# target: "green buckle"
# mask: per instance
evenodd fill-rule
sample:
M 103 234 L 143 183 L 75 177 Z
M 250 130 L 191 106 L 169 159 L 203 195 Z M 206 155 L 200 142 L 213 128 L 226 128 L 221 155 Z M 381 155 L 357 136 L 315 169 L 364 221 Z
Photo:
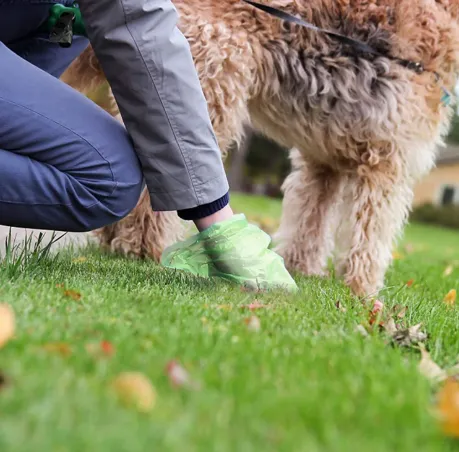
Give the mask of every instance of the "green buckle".
M 50 8 L 48 21 L 45 25 L 47 32 L 49 32 L 49 38 L 51 42 L 57 43 L 62 47 L 68 47 L 72 45 L 74 35 L 79 35 L 86 36 L 86 32 L 84 22 L 78 4 L 75 4 L 69 7 L 59 4 L 55 4 Z

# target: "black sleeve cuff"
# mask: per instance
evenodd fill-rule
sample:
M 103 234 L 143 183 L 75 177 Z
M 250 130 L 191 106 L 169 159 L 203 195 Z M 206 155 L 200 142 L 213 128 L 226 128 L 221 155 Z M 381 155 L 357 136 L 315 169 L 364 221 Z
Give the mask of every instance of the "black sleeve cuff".
M 219 211 L 225 207 L 229 204 L 229 193 L 226 193 L 223 197 L 219 199 L 208 204 L 203 205 L 192 208 L 191 209 L 181 210 L 177 212 L 179 217 L 184 220 L 192 221 L 207 217 Z

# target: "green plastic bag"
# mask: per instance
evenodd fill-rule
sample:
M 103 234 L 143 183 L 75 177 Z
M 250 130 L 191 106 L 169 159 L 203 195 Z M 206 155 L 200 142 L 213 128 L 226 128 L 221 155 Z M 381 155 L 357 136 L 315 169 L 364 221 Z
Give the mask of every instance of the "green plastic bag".
M 166 267 L 190 272 L 195 275 L 202 277 L 219 277 L 254 290 L 284 289 L 290 291 L 296 291 L 297 287 L 293 279 L 286 269 L 282 258 L 269 248 L 272 238 L 257 227 L 248 223 L 244 215 L 235 215 L 232 219 L 219 223 L 192 237 L 185 241 L 175 244 L 164 251 L 161 261 L 162 265 Z

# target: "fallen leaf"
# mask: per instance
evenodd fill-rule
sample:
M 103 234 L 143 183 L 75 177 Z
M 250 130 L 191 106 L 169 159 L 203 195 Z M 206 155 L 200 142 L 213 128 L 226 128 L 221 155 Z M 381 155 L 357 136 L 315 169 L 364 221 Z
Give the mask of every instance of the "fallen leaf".
M 446 267 L 443 273 L 443 276 L 446 277 L 450 276 L 453 272 L 454 270 L 454 266 L 452 265 L 450 265 Z
M 270 307 L 270 305 L 260 303 L 257 301 L 247 305 L 241 305 L 240 308 L 243 309 L 248 309 L 251 311 L 261 309 L 269 309 Z
M 384 310 L 384 304 L 380 301 L 375 299 L 374 304 L 372 310 L 370 311 L 369 320 L 369 325 L 374 325 L 377 321 L 379 325 L 379 326 L 383 326 L 383 322 L 380 321 L 382 316 L 383 308 Z
M 459 438 L 459 383 L 453 379 L 448 379 L 438 395 L 438 402 L 437 407 L 441 420 L 443 432 L 447 435 L 452 437 Z
M 408 308 L 406 305 L 404 308 L 403 306 L 397 314 L 396 314 L 399 319 L 403 319 L 406 315 L 406 313 Z
M 87 261 L 87 258 L 82 256 L 77 258 L 76 258 L 71 262 L 76 263 L 83 263 Z
M 356 333 L 357 332 L 364 337 L 368 337 L 369 335 L 368 331 L 367 331 L 363 325 L 357 325 L 355 329 Z
M 411 279 L 406 282 L 406 286 L 409 288 L 412 287 L 414 283 L 414 279 Z
M 445 295 L 444 301 L 448 306 L 452 306 L 455 304 L 457 296 L 457 293 L 455 289 L 451 289 L 446 296 Z
M 249 331 L 255 332 L 259 332 L 261 328 L 261 323 L 258 317 L 254 316 L 250 316 L 252 317 L 245 319 L 245 322 Z
M 338 300 L 335 304 L 336 307 L 340 312 L 345 313 L 347 312 L 346 308 L 343 306 L 340 300 Z
M 405 329 L 398 330 L 393 334 L 392 339 L 395 344 L 402 347 L 409 347 L 413 345 L 419 344 L 427 339 L 427 334 L 421 331 L 422 323 L 413 326 Z
M 180 365 L 177 361 L 173 360 L 168 362 L 166 366 L 166 373 L 172 386 L 176 388 L 183 387 L 197 389 L 198 387 L 197 383 L 193 382 L 191 378 L 185 368 Z
M 111 342 L 104 340 L 100 342 L 100 347 L 104 355 L 108 356 L 112 356 L 115 352 L 115 348 Z
M 394 319 L 390 318 L 387 322 L 384 323 L 383 327 L 388 334 L 390 335 L 394 335 L 398 330 L 395 322 Z
M 64 284 L 60 283 L 58 283 L 54 286 L 57 288 L 64 288 Z
M 10 305 L 6 304 L 0 304 L 0 349 L 13 337 L 15 330 L 15 315 L 13 310 Z
M 138 411 L 146 413 L 151 411 L 154 407 L 157 399 L 156 391 L 149 379 L 141 373 L 137 372 L 125 372 L 116 377 L 112 384 L 112 386 L 121 402 L 128 407 L 134 406 Z
M 73 290 L 65 290 L 63 293 L 64 296 L 67 297 L 71 298 L 76 301 L 80 300 L 81 299 L 81 295 L 80 293 Z
M 437 383 L 446 379 L 447 377 L 447 373 L 431 359 L 430 355 L 425 348 L 424 344 L 418 344 L 421 352 L 421 360 L 418 367 L 420 372 L 431 381 Z
M 384 303 L 379 300 L 375 300 L 372 311 L 372 313 L 375 313 L 382 312 L 384 308 Z
M 71 355 L 72 351 L 70 345 L 66 343 L 62 342 L 57 342 L 53 343 L 49 343 L 42 345 L 42 349 L 48 352 L 53 353 L 59 354 L 64 357 L 67 357 Z
M 112 356 L 115 352 L 115 348 L 111 342 L 104 340 L 98 343 L 89 343 L 85 345 L 86 351 L 91 355 L 95 357 L 108 357 Z
M 392 254 L 392 258 L 395 260 L 399 260 L 403 259 L 404 256 L 399 252 L 398 251 L 394 251 Z

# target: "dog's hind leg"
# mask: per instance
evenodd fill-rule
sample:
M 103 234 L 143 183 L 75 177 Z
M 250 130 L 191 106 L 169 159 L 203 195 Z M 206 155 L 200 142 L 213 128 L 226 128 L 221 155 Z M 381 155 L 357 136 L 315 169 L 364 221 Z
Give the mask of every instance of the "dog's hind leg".
M 148 193 L 145 189 L 135 209 L 126 217 L 122 220 L 109 226 L 99 229 L 96 233 L 102 246 L 110 251 L 130 257 L 151 258 L 159 263 L 163 250 L 168 246 L 183 238 L 184 233 L 184 229 L 180 220 L 175 212 L 156 212 L 152 210 Z
M 335 207 L 340 189 L 340 176 L 329 168 L 305 162 L 295 149 L 291 154 L 293 170 L 284 183 L 283 188 L 284 192 L 283 209 L 280 228 L 275 236 L 276 250 L 282 255 L 289 270 L 302 272 L 307 275 L 325 276 L 327 260 L 333 247 L 333 237 L 331 231 Z
M 376 166 L 361 165 L 355 175 L 351 177 L 345 185 L 344 206 L 342 219 L 343 231 L 338 236 L 337 245 L 341 250 L 336 263 L 337 273 L 343 276 L 346 283 L 356 295 L 361 296 L 375 295 L 383 286 L 385 273 L 392 260 L 392 249 L 400 233 L 407 218 L 413 195 L 410 179 L 404 172 L 401 164 L 397 165 L 397 156 L 393 156 L 390 161 L 381 162 Z

